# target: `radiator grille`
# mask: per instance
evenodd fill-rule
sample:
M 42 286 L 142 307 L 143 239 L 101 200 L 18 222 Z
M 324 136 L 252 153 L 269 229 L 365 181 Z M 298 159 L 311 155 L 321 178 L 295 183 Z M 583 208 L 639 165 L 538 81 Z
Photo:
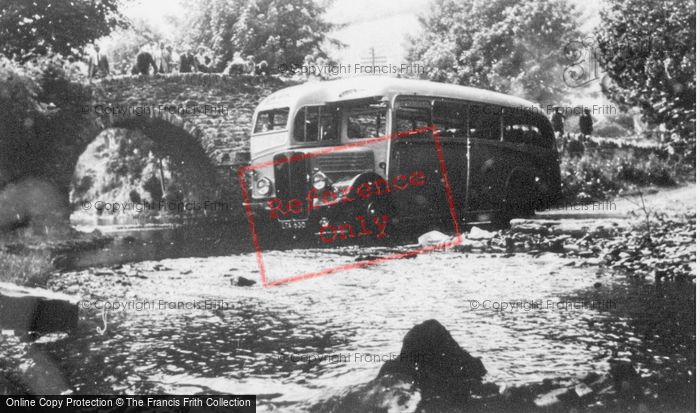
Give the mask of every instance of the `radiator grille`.
M 297 199 L 304 200 L 308 191 L 307 168 L 307 162 L 303 160 L 288 161 L 295 153 L 277 154 L 274 158 L 275 164 L 274 171 L 276 195 L 282 201 L 287 202 L 292 199 Z M 301 219 L 308 216 L 308 211 L 304 207 L 304 213 L 286 217 L 280 217 L 280 220 L 293 219 Z
M 315 159 L 315 166 L 325 173 L 348 173 L 369 170 L 373 170 L 373 152 L 356 152 L 354 153 L 334 153 L 322 155 L 316 158 Z

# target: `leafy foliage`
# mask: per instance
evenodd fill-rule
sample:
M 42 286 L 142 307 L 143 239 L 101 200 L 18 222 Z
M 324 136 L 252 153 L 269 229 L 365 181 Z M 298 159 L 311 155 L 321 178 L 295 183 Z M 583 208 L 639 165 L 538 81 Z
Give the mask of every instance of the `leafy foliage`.
M 635 106 L 641 109 L 646 121 L 659 125 L 664 125 L 668 131 L 676 132 L 681 140 L 695 143 L 695 105 L 696 80 L 695 57 L 696 53 L 695 32 L 695 2 L 688 0 L 674 0 L 659 2 L 648 0 L 615 0 L 601 13 L 602 23 L 597 33 L 598 59 L 612 81 L 612 85 L 605 90 L 608 97 L 622 106 Z M 688 151 L 694 153 L 694 146 Z
M 51 272 L 54 269 L 48 254 L 37 253 L 25 254 L 13 254 L 0 251 L 0 281 L 13 283 L 26 286 L 45 286 Z
M 54 55 L 40 58 L 24 65 L 19 65 L 6 59 L 0 59 L 0 128 L 3 132 L 0 136 L 0 145 L 3 149 L 0 153 L 0 187 L 19 178 L 30 176 L 44 178 L 59 185 L 63 182 L 62 177 L 56 176 L 51 171 L 60 170 L 55 167 L 75 156 L 70 152 L 72 143 L 80 134 L 88 116 L 77 109 L 89 104 L 91 97 L 89 88 L 83 83 L 77 68 Z
M 567 202 L 575 202 L 605 199 L 621 191 L 626 191 L 641 187 L 653 186 L 666 187 L 675 185 L 684 181 L 693 181 L 695 172 L 694 168 L 685 161 L 682 156 L 669 154 L 663 146 L 651 147 L 638 147 L 627 145 L 619 146 L 586 142 L 583 146 L 583 155 L 569 154 L 565 150 L 561 162 L 563 200 Z
M 191 25 L 192 29 L 187 31 L 187 41 L 194 46 L 204 45 L 214 51 L 220 70 L 233 56 L 234 52 L 240 52 L 242 56 L 253 55 L 257 61 L 266 60 L 270 65 L 287 64 L 301 64 L 306 54 L 326 56 L 321 47 L 332 26 L 321 18 L 325 8 L 312 0 L 207 0 L 193 4 Z
M 107 35 L 115 28 L 126 24 L 118 8 L 118 0 L 77 0 L 65 1 L 43 0 L 0 0 L 0 52 L 7 56 L 44 55 L 50 51 L 64 55 L 77 55 L 82 47 L 100 37 Z
M 410 39 L 412 43 L 408 56 L 408 61 L 422 63 L 427 68 L 424 77 L 433 80 L 487 88 L 519 95 L 541 102 L 550 101 L 561 95 L 564 87 L 561 75 L 566 61 L 562 51 L 568 39 L 577 36 L 575 20 L 576 15 L 570 3 L 553 0 L 475 0 L 439 0 L 434 5 L 430 15 L 421 20 L 422 31 Z
M 130 23 L 128 27 L 118 28 L 109 35 L 101 39 L 99 43 L 103 52 L 107 55 L 111 66 L 113 70 L 119 73 L 126 74 L 130 73 L 132 67 L 135 62 L 135 57 L 142 48 L 147 45 L 156 45 L 158 42 L 166 40 L 166 37 L 143 18 L 131 18 Z
M 160 180 L 154 176 L 152 176 L 143 184 L 143 189 L 150 194 L 151 202 L 160 202 L 163 196 L 163 192 Z

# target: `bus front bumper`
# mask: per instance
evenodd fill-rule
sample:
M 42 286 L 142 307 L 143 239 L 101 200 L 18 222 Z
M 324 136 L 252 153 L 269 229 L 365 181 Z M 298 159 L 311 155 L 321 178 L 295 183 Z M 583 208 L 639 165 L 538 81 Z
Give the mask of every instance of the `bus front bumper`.
M 267 227 L 271 226 L 279 228 L 283 230 L 317 230 L 340 217 L 340 203 L 329 205 L 317 205 L 308 214 L 300 214 L 296 216 L 291 216 L 283 218 L 277 217 L 273 217 L 273 211 L 266 201 L 255 201 L 248 203 L 242 203 L 246 210 L 252 212 L 253 218 L 256 226 Z

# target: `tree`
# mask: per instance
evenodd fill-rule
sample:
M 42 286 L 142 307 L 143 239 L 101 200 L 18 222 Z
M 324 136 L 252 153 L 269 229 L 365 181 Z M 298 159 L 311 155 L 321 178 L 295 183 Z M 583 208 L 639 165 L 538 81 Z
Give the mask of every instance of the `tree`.
M 283 64 L 301 64 L 306 55 L 326 56 L 321 47 L 333 25 L 323 20 L 322 15 L 325 9 L 314 0 L 206 0 L 195 4 L 192 10 L 191 30 L 187 30 L 187 39 L 194 46 L 202 45 L 211 49 L 222 66 L 233 57 L 234 52 L 240 52 L 242 56 L 253 55 L 257 61 L 265 60 L 272 66 Z
M 567 62 L 562 52 L 568 40 L 577 36 L 574 8 L 570 3 L 556 0 L 439 0 L 433 7 L 429 17 L 421 19 L 421 33 L 409 39 L 412 43 L 408 55 L 408 61 L 420 63 L 428 70 L 421 76 L 433 80 L 487 88 L 503 92 L 520 95 L 542 103 L 558 98 L 564 91 L 562 73 Z
M 636 106 L 640 108 L 646 121 L 658 125 L 664 125 L 666 129 L 679 134 L 681 139 L 695 143 L 695 101 L 696 81 L 695 58 L 696 53 L 695 32 L 695 2 L 688 0 L 670 0 L 659 2 L 648 0 L 614 0 L 601 14 L 601 22 L 596 38 L 598 46 L 597 57 L 612 82 L 611 86 L 605 89 L 607 96 L 613 101 L 624 107 Z
M 76 160 L 73 149 L 80 139 L 89 122 L 89 116 L 76 109 L 87 106 L 91 100 L 90 90 L 85 85 L 76 68 L 58 57 L 50 55 L 38 58 L 23 65 L 0 56 L 0 149 L 0 192 L 9 184 L 19 183 L 29 178 L 41 181 L 43 185 L 52 186 L 52 192 L 68 195 L 73 170 L 66 168 Z M 52 203 L 51 208 L 57 218 L 63 223 L 67 223 L 68 211 L 68 197 L 61 199 L 46 198 L 45 204 Z M 0 210 L 6 210 L 8 205 L 1 205 Z
M 151 198 L 151 202 L 156 202 L 156 203 L 161 201 L 163 196 L 163 192 L 160 180 L 157 177 L 153 176 L 147 180 L 143 185 L 143 189 L 150 194 Z
M 49 50 L 64 55 L 77 55 L 82 47 L 100 37 L 107 35 L 115 28 L 127 24 L 118 9 L 118 0 L 31 0 L 0 0 L 0 52 L 8 57 L 32 54 L 45 55 Z
M 149 22 L 142 18 L 131 18 L 128 27 L 115 29 L 109 36 L 100 39 L 99 43 L 103 53 L 107 55 L 111 66 L 116 73 L 129 74 L 135 62 L 135 57 L 142 48 L 147 45 L 154 45 L 167 39 L 164 35 L 154 28 Z

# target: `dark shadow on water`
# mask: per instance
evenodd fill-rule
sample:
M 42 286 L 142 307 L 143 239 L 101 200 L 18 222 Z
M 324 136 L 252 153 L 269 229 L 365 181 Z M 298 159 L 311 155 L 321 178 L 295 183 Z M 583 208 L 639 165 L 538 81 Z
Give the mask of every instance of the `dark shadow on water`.
M 170 312 L 145 311 L 126 314 L 109 314 L 110 320 L 106 334 L 99 335 L 94 328 L 100 325 L 101 315 L 97 312 L 88 315 L 74 335 L 57 342 L 33 344 L 31 350 L 45 354 L 63 372 L 67 373 L 66 381 L 80 394 L 110 394 L 122 392 L 141 394 L 155 394 L 176 391 L 172 389 L 200 387 L 203 394 L 222 393 L 221 387 L 213 389 L 198 379 L 203 378 L 230 384 L 261 376 L 284 383 L 296 383 L 323 374 L 329 367 L 313 355 L 340 351 L 356 333 L 353 327 L 331 322 L 319 324 L 311 320 L 306 320 L 293 310 L 281 308 L 256 300 L 249 300 L 232 306 L 211 311 L 178 311 L 177 318 Z M 169 377 L 175 381 L 165 383 L 164 379 Z
M 606 342 L 601 346 L 612 350 L 604 354 L 608 359 L 631 361 L 644 378 L 648 390 L 659 397 L 659 402 L 671 411 L 694 410 L 696 374 L 696 323 L 695 308 L 696 302 L 695 283 L 667 282 L 651 283 L 647 281 L 634 279 L 621 281 L 608 286 L 579 291 L 564 299 L 598 304 L 600 317 L 589 322 L 591 330 L 604 337 Z
M 75 270 L 96 266 L 105 266 L 136 262 L 176 258 L 222 256 L 252 253 L 256 251 L 248 228 L 240 223 L 230 222 L 203 222 L 197 224 L 175 227 L 143 229 L 137 229 L 112 233 L 115 241 L 101 249 L 74 252 L 68 258 L 68 268 Z M 274 230 L 262 230 L 257 234 L 260 247 L 264 251 L 275 250 L 282 251 L 296 249 L 332 249 L 355 246 L 366 247 L 392 247 L 415 243 L 421 234 L 432 229 L 438 229 L 449 234 L 449 229 L 430 226 L 419 227 L 415 226 L 402 228 L 383 238 L 369 236 L 328 243 L 322 242 L 319 236 L 311 231 L 301 232 Z

